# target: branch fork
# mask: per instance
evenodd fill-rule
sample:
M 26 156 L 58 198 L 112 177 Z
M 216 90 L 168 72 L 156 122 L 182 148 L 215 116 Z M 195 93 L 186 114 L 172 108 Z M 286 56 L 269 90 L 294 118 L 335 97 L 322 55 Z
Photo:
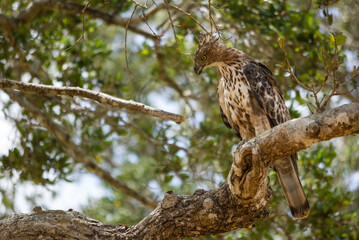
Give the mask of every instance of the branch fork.
M 240 144 L 237 148 L 233 154 L 233 163 L 227 179 L 228 184 L 232 194 L 239 199 L 244 200 L 250 200 L 257 197 L 258 193 L 261 197 L 263 196 L 259 193 L 267 192 L 262 190 L 267 187 L 267 175 L 269 168 L 269 164 L 265 162 L 261 156 L 260 151 L 254 141 L 247 141 Z

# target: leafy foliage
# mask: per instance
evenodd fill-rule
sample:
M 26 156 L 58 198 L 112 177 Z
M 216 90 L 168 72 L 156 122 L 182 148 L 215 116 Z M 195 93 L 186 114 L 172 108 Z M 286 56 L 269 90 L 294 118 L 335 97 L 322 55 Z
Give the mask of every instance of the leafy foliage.
M 30 21 L 11 31 L 12 38 L 4 28 L 0 28 L 0 77 L 60 86 L 75 86 L 103 92 L 124 99 L 133 100 L 185 115 L 188 121 L 178 125 L 77 98 L 41 96 L 24 94 L 25 98 L 42 111 L 51 120 L 63 126 L 72 139 L 99 165 L 143 195 L 159 201 L 167 190 L 173 190 L 179 194 L 191 194 L 198 188 L 212 189 L 225 180 L 231 165 L 231 151 L 238 143 L 238 138 L 222 124 L 217 102 L 217 80 L 220 74 L 215 70 L 206 71 L 200 78 L 194 75 L 192 56 L 196 48 L 196 35 L 203 31 L 192 19 L 196 19 L 208 29 L 212 28 L 208 18 L 208 2 L 198 1 L 174 1 L 170 3 L 184 11 L 191 12 L 191 17 L 168 6 L 172 22 L 165 6 L 158 6 L 158 12 L 148 18 L 147 23 L 139 19 L 145 3 L 150 6 L 144 10 L 147 14 L 157 6 L 147 1 L 141 1 L 133 16 L 131 25 L 136 31 L 129 28 L 125 39 L 126 27 L 89 14 L 82 19 L 82 11 L 44 8 Z M 262 62 L 272 69 L 285 95 L 292 119 L 308 114 L 306 104 L 312 97 L 296 84 L 282 68 L 285 55 L 281 49 L 285 46 L 288 59 L 294 68 L 297 76 L 305 84 L 324 81 L 326 70 L 325 60 L 332 59 L 334 48 L 339 47 L 340 66 L 335 73 L 340 78 L 353 71 L 346 55 L 355 55 L 359 36 L 357 31 L 353 31 L 359 7 L 357 1 L 338 2 L 331 6 L 327 1 L 285 1 L 243 0 L 239 1 L 212 1 L 211 13 L 223 37 L 231 37 L 229 43 Z M 273 239 L 278 237 L 296 239 L 358 239 L 358 190 L 348 191 L 347 176 L 358 170 L 358 138 L 354 136 L 315 146 L 300 154 L 300 172 L 312 209 L 309 219 L 294 222 L 290 216 L 274 172 L 270 174 L 273 197 L 270 219 L 258 222 L 255 228 L 199 239 Z M 16 102 L 1 92 L 0 99 L 4 106 L 3 113 L 16 127 L 16 146 L 0 158 L 0 181 L 16 178 L 16 182 L 31 182 L 42 185 L 56 184 L 59 180 L 71 180 L 75 172 L 86 168 L 69 155 L 66 148 L 25 109 L 19 108 Z M 107 182 L 102 187 L 109 189 L 109 195 L 100 199 L 91 199 L 82 211 L 91 217 L 110 223 L 134 225 L 148 214 L 149 210 L 133 199 L 114 189 Z M 130 1 L 91 1 L 90 8 L 122 19 L 127 24 L 135 5 Z M 33 1 L 6 0 L 0 7 L 0 13 L 5 17 L 17 17 L 21 11 L 28 9 Z M 15 211 L 14 201 L 16 194 L 0 187 L 0 194 L 6 214 Z M 351 92 L 329 100 L 331 105 L 358 100 L 359 92 L 357 87 Z M 151 33 L 148 24 L 161 40 L 143 35 L 141 31 Z M 333 43 L 331 31 L 343 31 L 336 35 L 336 47 Z M 71 1 L 83 7 L 88 1 Z M 26 59 L 21 59 L 18 51 L 22 51 Z M 84 33 L 85 39 L 75 43 Z M 125 56 L 125 40 L 126 45 L 128 65 Z M 358 84 L 358 78 L 354 78 L 353 85 Z

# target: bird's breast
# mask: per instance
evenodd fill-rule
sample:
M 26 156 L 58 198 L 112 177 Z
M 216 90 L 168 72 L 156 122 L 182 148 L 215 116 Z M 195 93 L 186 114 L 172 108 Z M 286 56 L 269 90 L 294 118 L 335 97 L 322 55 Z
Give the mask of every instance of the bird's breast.
M 221 87 L 223 89 L 223 93 L 218 96 L 224 98 L 219 101 L 222 109 L 230 124 L 234 130 L 240 133 L 243 139 L 247 139 L 251 138 L 255 136 L 255 130 L 252 124 L 252 118 L 253 112 L 251 108 L 250 94 L 251 90 L 249 86 L 245 81 L 241 81 L 238 79 L 232 81 L 225 78 L 221 78 L 219 91 Z

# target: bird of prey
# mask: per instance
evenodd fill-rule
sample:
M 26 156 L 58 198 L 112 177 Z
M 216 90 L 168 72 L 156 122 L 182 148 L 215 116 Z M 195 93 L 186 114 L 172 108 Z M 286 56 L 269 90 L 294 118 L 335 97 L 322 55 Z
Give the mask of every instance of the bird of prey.
M 195 62 L 194 69 L 195 73 L 199 75 L 206 68 L 214 66 L 218 67 L 221 73 L 222 77 L 219 81 L 218 90 L 219 104 L 223 122 L 228 128 L 232 129 L 240 139 L 247 140 L 253 138 L 258 135 L 267 130 L 290 119 L 288 110 L 285 104 L 282 91 L 281 91 L 275 78 L 270 70 L 263 64 L 254 60 L 244 53 L 223 43 L 221 39 L 210 34 L 202 34 L 199 43 L 195 56 Z M 310 208 L 298 175 L 297 158 L 297 154 L 293 154 L 283 159 L 274 160 L 272 168 L 276 171 L 292 214 L 293 218 L 300 219 L 305 218 L 309 215 Z

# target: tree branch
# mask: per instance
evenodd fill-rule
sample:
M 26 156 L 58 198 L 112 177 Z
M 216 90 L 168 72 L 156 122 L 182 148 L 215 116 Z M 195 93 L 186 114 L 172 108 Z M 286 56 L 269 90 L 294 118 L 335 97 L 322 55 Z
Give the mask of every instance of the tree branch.
M 270 191 L 266 196 L 262 196 L 267 200 L 260 202 L 261 208 L 257 208 L 254 204 L 248 205 L 244 205 L 231 195 L 227 184 L 222 184 L 218 190 L 214 191 L 207 191 L 200 189 L 190 196 L 178 196 L 173 191 L 167 192 L 161 204 L 149 215 L 136 225 L 126 228 L 120 225 L 107 225 L 86 217 L 77 212 L 49 211 L 44 212 L 40 211 L 36 213 L 17 215 L 0 221 L 0 239 L 10 239 L 16 236 L 20 236 L 29 240 L 36 240 L 40 235 L 45 239 L 91 239 L 95 240 L 100 239 L 104 240 L 111 239 L 123 240 L 127 239 L 136 240 L 148 240 L 152 239 L 171 240 L 176 240 L 188 236 L 196 236 L 220 233 L 229 231 L 240 227 L 247 228 L 251 228 L 255 220 L 266 217 L 268 213 L 266 209 L 269 203 L 270 195 Z M 57 238 L 58 231 L 60 234 Z
M 355 134 L 359 134 L 359 102 L 356 102 L 314 114 L 308 117 L 290 120 L 271 129 L 266 131 L 260 135 L 238 146 L 233 155 L 233 163 L 227 181 L 233 194 L 242 199 L 249 199 L 254 197 L 258 192 L 254 190 L 262 185 L 268 175 L 265 174 L 273 161 L 303 150 L 316 143 L 329 140 L 333 138 Z
M 117 98 L 103 93 L 77 87 L 57 87 L 48 85 L 29 83 L 25 83 L 12 80 L 0 79 L 0 89 L 8 88 L 10 89 L 14 89 L 26 92 L 30 92 L 40 94 L 57 95 L 74 96 L 78 96 L 94 100 L 101 103 L 109 105 L 115 107 L 124 108 L 130 111 L 133 111 L 160 118 L 160 119 L 173 121 L 177 123 L 181 123 L 185 120 L 185 116 L 179 115 L 154 108 L 141 103 L 135 102 L 131 100 L 129 101 Z
M 303 150 L 316 143 L 329 140 L 333 138 L 350 135 L 357 134 L 359 133 L 359 102 L 355 102 L 331 109 L 323 111 L 322 113 L 317 113 L 307 117 L 291 120 L 277 126 L 265 132 L 259 136 L 246 142 L 245 144 L 250 144 L 255 143 L 257 149 L 260 154 L 266 157 L 267 161 L 272 161 Z M 271 148 L 266 148 L 267 146 L 271 146 Z
M 109 236 L 117 235 L 119 232 L 123 232 L 126 228 L 125 226 L 115 226 L 104 224 L 89 218 L 77 212 L 71 211 L 66 211 L 68 212 L 58 210 L 54 211 L 43 211 L 39 207 L 34 208 L 35 212 L 31 214 L 17 215 L 4 220 L 0 221 L 0 239 L 25 239 L 30 240 L 47 239 L 60 240 L 67 239 L 71 240 L 80 239 L 96 239 L 95 236 L 102 240 L 111 239 Z M 20 221 L 21 218 L 27 220 L 24 222 Z M 12 238 L 12 236 L 16 236 L 16 238 Z
M 68 153 L 72 157 L 74 161 L 81 163 L 87 168 L 104 180 L 112 186 L 120 190 L 124 193 L 138 201 L 149 208 L 155 208 L 158 204 L 151 199 L 142 195 L 138 192 L 132 189 L 119 179 L 112 177 L 111 174 L 99 166 L 94 159 L 90 158 L 79 146 L 75 144 L 68 133 L 59 125 L 54 122 L 43 113 L 35 106 L 33 105 L 24 98 L 21 93 L 18 93 L 12 90 L 4 90 L 9 96 L 21 106 L 31 113 L 36 120 L 44 127 L 50 132 L 57 137 L 57 139 L 67 148 L 65 148 Z
M 193 237 L 227 232 L 239 228 L 251 228 L 256 220 L 265 218 L 268 214 L 267 208 L 270 202 L 271 190 L 266 181 L 267 176 L 266 172 L 272 161 L 304 149 L 318 142 L 327 140 L 337 137 L 359 133 L 359 103 L 352 103 L 318 113 L 311 116 L 289 121 L 277 126 L 238 146 L 233 155 L 233 165 L 227 183 L 221 184 L 217 190 L 207 191 L 200 189 L 190 196 L 179 196 L 171 191 L 167 192 L 163 200 L 153 212 L 136 225 L 128 228 L 117 225 L 110 226 L 87 218 L 80 214 L 75 212 L 51 211 L 28 214 L 16 215 L 0 221 L 0 238 L 9 239 L 17 237 L 22 237 L 30 240 L 35 239 L 40 235 L 44 238 L 49 237 L 53 239 L 58 239 L 55 234 L 61 233 L 61 238 L 98 239 L 179 239 L 185 237 Z

